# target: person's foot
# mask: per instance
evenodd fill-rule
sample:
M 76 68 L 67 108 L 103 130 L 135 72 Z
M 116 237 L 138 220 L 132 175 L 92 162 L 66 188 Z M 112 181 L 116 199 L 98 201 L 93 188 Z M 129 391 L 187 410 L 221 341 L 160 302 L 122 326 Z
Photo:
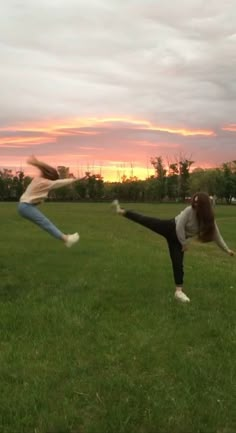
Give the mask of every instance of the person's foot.
M 115 209 L 118 214 L 124 214 L 125 210 L 124 209 L 120 207 L 119 201 L 116 199 L 112 202 L 112 205 Z
M 73 245 L 79 241 L 79 234 L 77 233 L 73 233 L 75 234 L 68 235 L 66 240 L 65 243 L 65 244 L 67 248 L 71 248 Z
M 175 295 L 175 299 L 179 300 L 181 302 L 186 303 L 190 302 L 190 300 L 186 294 L 181 290 L 176 290 Z

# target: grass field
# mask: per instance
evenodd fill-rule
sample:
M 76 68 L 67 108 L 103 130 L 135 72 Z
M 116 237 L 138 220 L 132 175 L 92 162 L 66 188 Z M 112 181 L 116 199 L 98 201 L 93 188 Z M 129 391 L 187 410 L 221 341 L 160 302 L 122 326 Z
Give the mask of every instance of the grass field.
M 203 245 L 193 242 L 185 258 L 186 292 L 192 300 L 189 305 L 178 304 L 173 298 L 174 288 L 167 248 L 164 240 L 146 229 L 112 213 L 108 204 L 44 204 L 41 209 L 65 232 L 79 231 L 81 238 L 79 244 L 68 250 L 62 244 L 17 215 L 15 204 L 0 203 L 1 227 L 0 272 L 0 325 L 1 339 L 0 364 L 1 374 L 0 391 L 0 433 L 220 433 L 235 433 L 236 426 L 236 257 L 230 257 L 213 244 Z M 215 215 L 222 234 L 229 247 L 236 250 L 236 207 L 218 206 Z M 132 208 L 147 214 L 172 218 L 184 205 L 134 204 Z

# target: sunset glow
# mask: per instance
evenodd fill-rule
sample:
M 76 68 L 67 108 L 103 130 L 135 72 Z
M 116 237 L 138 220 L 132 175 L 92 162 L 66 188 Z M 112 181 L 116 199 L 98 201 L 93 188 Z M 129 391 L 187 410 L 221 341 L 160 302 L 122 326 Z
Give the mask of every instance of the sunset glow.
M 170 159 L 175 158 L 178 153 L 192 154 L 189 140 L 213 140 L 218 138 L 215 130 L 183 127 L 162 126 L 146 120 L 119 116 L 120 117 L 88 118 L 78 118 L 37 122 L 20 123 L 0 128 L 0 149 L 2 153 L 1 164 L 13 167 L 24 167 L 27 173 L 33 171 L 24 163 L 28 155 L 32 153 L 54 165 L 65 165 L 70 167 L 72 172 L 78 176 L 83 176 L 85 171 L 100 173 L 106 180 L 119 180 L 124 175 L 129 176 L 135 176 L 142 179 L 154 174 L 153 168 L 150 161 L 151 157 L 161 155 Z M 232 124 L 222 127 L 223 132 L 236 130 L 236 124 Z M 202 166 L 212 166 L 212 161 L 205 159 L 201 161 Z M 9 154 L 12 148 L 13 153 Z

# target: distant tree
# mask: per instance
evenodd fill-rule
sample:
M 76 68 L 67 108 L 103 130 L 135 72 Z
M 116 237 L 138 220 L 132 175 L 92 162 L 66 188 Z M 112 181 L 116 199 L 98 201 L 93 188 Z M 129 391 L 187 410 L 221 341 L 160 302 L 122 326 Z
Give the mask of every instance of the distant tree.
M 166 194 L 166 175 L 167 171 L 164 165 L 163 160 L 161 156 L 157 156 L 159 157 L 155 157 L 151 158 L 151 163 L 153 166 L 155 170 L 156 177 L 157 183 L 157 190 L 156 188 L 157 195 L 157 199 L 161 201 L 165 196 Z
M 190 169 L 194 161 L 184 158 L 179 161 L 179 194 L 180 198 L 184 201 L 187 196 L 189 196 L 190 192 L 189 186 L 190 174 Z
M 171 163 L 170 165 L 169 163 L 167 182 L 167 196 L 172 200 L 176 200 L 178 196 L 179 172 L 178 163 Z
M 190 195 L 198 191 L 202 191 L 206 192 L 210 195 L 214 196 L 217 192 L 217 179 L 218 173 L 216 169 L 207 169 L 197 168 L 191 173 L 190 177 L 189 182 Z
M 18 200 L 23 193 L 23 192 L 25 188 L 25 175 L 23 171 L 21 169 L 19 172 L 18 170 L 14 176 L 13 176 L 12 180 L 11 197 L 16 199 Z
M 76 200 L 80 199 L 99 200 L 109 200 L 117 197 L 125 201 L 161 201 L 166 196 L 173 201 L 180 197 L 183 201 L 187 195 L 188 196 L 198 191 L 204 191 L 230 204 L 233 197 L 236 197 L 236 160 L 223 163 L 220 167 L 213 169 L 203 169 L 200 167 L 191 171 L 192 160 L 182 156 L 173 163 L 168 163 L 165 167 L 162 157 L 160 156 L 151 159 L 152 164 L 155 169 L 155 175 L 143 180 L 138 179 L 131 171 L 130 177 L 123 175 L 120 182 L 104 182 L 103 177 L 99 174 L 93 174 L 89 171 L 86 172 L 84 177 L 76 181 L 68 188 L 61 188 L 52 191 L 51 198 L 61 200 Z M 0 171 L 0 200 L 18 200 L 32 179 L 21 170 L 14 173 L 10 169 L 2 168 Z M 58 170 L 60 178 L 67 178 L 74 177 L 69 168 L 64 166 L 59 166 Z
M 99 174 L 92 174 L 92 173 L 88 171 L 85 173 L 84 182 L 85 187 L 86 185 L 85 192 L 85 198 L 90 199 L 100 199 L 103 197 L 104 193 L 104 184 L 103 177 Z
M 232 199 L 236 194 L 236 161 L 232 161 L 232 162 L 223 163 L 222 167 L 223 175 L 224 195 L 225 199 L 228 204 L 231 204 L 232 200 Z
M 0 171 L 0 196 L 1 200 L 7 200 L 12 199 L 11 197 L 12 183 L 13 177 L 12 170 L 4 168 L 1 170 Z

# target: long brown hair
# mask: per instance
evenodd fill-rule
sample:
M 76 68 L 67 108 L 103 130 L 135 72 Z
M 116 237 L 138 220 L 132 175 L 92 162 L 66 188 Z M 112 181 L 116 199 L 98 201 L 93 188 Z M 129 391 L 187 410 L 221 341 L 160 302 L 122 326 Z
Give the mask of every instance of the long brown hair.
M 33 156 L 29 158 L 27 162 L 32 165 L 37 167 L 40 170 L 42 177 L 51 180 L 55 180 L 59 179 L 59 175 L 56 169 L 53 167 L 39 160 Z
M 199 192 L 194 194 L 191 201 L 192 208 L 196 211 L 196 214 L 199 225 L 199 234 L 198 236 L 200 241 L 205 242 L 209 242 L 213 240 L 215 232 L 215 219 L 213 210 L 209 195 L 203 192 Z

